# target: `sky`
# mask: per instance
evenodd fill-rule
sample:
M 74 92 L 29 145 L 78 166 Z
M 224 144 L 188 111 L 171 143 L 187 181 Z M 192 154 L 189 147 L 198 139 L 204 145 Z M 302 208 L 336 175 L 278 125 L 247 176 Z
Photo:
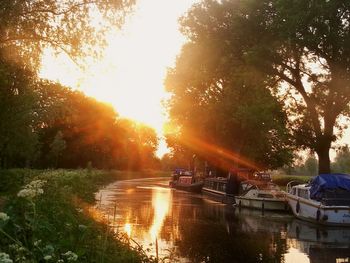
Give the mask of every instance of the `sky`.
M 174 66 L 175 60 L 185 42 L 185 38 L 179 31 L 178 18 L 185 13 L 196 0 L 138 0 L 133 13 L 127 17 L 126 22 L 121 30 L 112 31 L 107 38 L 108 45 L 101 61 L 89 65 L 84 73 L 63 55 L 56 57 L 49 49 L 44 53 L 42 69 L 40 75 L 45 78 L 53 80 L 82 91 L 87 95 L 111 104 L 115 108 L 119 115 L 148 125 L 154 128 L 161 137 L 163 125 L 166 120 L 166 113 L 161 102 L 168 97 L 163 85 L 164 80 L 168 68 Z M 157 155 L 162 156 L 167 150 L 164 140 L 161 140 Z

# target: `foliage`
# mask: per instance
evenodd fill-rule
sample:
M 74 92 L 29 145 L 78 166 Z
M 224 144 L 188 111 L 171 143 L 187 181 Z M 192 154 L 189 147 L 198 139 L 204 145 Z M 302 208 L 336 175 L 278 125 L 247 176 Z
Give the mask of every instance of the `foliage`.
M 289 135 L 286 129 L 287 119 L 282 109 L 282 103 L 276 100 L 266 87 L 267 76 L 251 69 L 243 59 L 243 55 L 234 51 L 231 45 L 229 23 L 230 17 L 225 17 L 226 11 L 217 4 L 206 1 L 203 5 L 197 4 L 182 21 L 182 29 L 190 40 L 183 48 L 174 68 L 169 70 L 166 82 L 166 88 L 173 94 L 168 104 L 171 121 L 170 128 L 173 132 L 169 133 L 167 137 L 168 144 L 173 150 L 174 155 L 187 159 L 194 153 L 212 162 L 212 157 L 206 156 L 208 152 L 203 146 L 204 144 L 208 144 L 219 149 L 229 150 L 239 156 L 243 156 L 260 168 L 275 168 L 287 163 L 291 160 Z M 203 142 L 201 146 L 196 146 L 196 140 Z M 235 162 L 242 164 L 236 158 Z
M 84 95 L 82 92 L 75 92 L 61 86 L 57 93 L 53 94 L 52 101 L 55 96 L 60 103 L 57 107 L 62 109 L 43 126 L 40 130 L 40 136 L 42 147 L 42 155 L 40 166 L 45 167 L 50 166 L 51 162 L 52 144 L 55 140 L 55 136 L 61 131 L 65 146 L 57 163 L 58 167 L 71 168 L 82 167 L 86 167 L 89 162 L 92 167 L 103 169 L 109 169 L 113 168 L 132 169 L 151 168 L 156 159 L 155 153 L 157 146 L 157 136 L 154 130 L 148 127 L 136 124 L 131 121 L 119 118 L 117 114 L 111 106 L 97 101 Z
M 273 175 L 272 177 L 273 183 L 274 183 L 280 186 L 286 186 L 289 182 L 293 181 L 297 181 L 301 183 L 305 183 L 309 182 L 312 177 L 313 176 L 308 176 L 302 175 L 304 176 L 288 175 Z
M 120 26 L 123 20 L 125 13 L 134 1 L 130 0 L 123 1 L 119 0 L 105 0 L 101 1 L 89 0 L 73 0 L 67 1 L 45 0 L 21 0 L 17 1 L 7 0 L 3 0 L 0 4 L 0 50 L 4 54 L 11 60 L 23 65 L 29 66 L 32 70 L 38 70 L 42 53 L 45 49 L 50 48 L 56 52 L 63 52 L 77 63 L 82 60 L 86 61 L 87 57 L 96 57 L 101 49 L 105 44 L 104 36 L 109 29 L 113 26 Z
M 38 121 L 38 110 L 35 104 L 36 95 L 33 89 L 38 85 L 34 74 L 27 70 L 19 68 L 17 65 L 4 62 L 4 58 L 0 52 L 0 127 L 0 167 L 14 166 L 22 163 L 21 167 L 28 165 L 35 160 L 36 154 L 36 147 L 38 140 L 37 136 L 33 130 Z
M 121 119 L 112 107 L 61 85 L 47 81 L 38 80 L 35 75 L 4 62 L 0 77 L 0 98 L 2 102 L 0 114 L 0 167 L 34 167 L 38 168 L 57 167 L 65 167 L 69 168 L 86 167 L 89 162 L 94 168 L 106 168 L 132 169 L 153 168 L 158 165 L 155 153 L 157 146 L 157 136 L 154 130 L 145 126 L 137 125 L 130 121 Z
M 332 164 L 332 171 L 336 172 L 337 173 L 350 173 L 350 153 L 349 146 L 347 145 L 345 146 L 340 148 L 337 152 L 337 154 L 333 163 Z
M 53 157 L 54 161 L 54 167 L 57 167 L 58 161 L 59 156 L 62 155 L 63 150 L 66 148 L 66 143 L 64 139 L 63 138 L 63 133 L 60 131 L 58 131 L 54 138 L 53 142 L 49 145 L 50 147 L 50 152 L 49 154 Z
M 242 58 L 261 74 L 269 76 L 270 80 L 267 84 L 286 102 L 285 107 L 292 123 L 291 128 L 298 146 L 310 149 L 316 152 L 319 158 L 319 172 L 330 172 L 329 150 L 332 142 L 336 139 L 335 128 L 342 129 L 339 120 L 341 115 L 348 115 L 350 96 L 350 70 L 349 66 L 350 48 L 348 44 L 349 38 L 350 3 L 346 1 L 306 1 L 302 0 L 294 1 L 265 0 L 241 1 L 213 1 L 209 0 L 195 6 L 185 18 L 183 31 L 189 36 L 192 42 L 202 40 L 204 34 L 210 37 L 215 36 L 219 39 L 226 53 L 226 64 L 237 66 L 236 58 Z
M 94 171 L 69 171 L 57 170 L 55 171 L 34 171 L 26 176 L 24 184 L 21 191 L 8 192 L 5 210 L 0 216 L 0 249 L 14 262 L 151 262 L 141 250 L 132 249 L 129 245 L 129 240 L 121 233 L 115 234 L 107 228 L 105 224 L 96 222 L 96 218 L 92 218 L 86 202 L 94 201 L 93 195 L 99 185 L 107 180 L 115 179 L 115 175 Z

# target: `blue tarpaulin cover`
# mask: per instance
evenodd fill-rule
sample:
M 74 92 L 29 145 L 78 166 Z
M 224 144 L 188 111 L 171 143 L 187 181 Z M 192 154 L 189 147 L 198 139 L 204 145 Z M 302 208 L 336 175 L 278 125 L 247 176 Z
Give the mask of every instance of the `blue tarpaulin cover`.
M 320 174 L 313 179 L 310 184 L 311 185 L 310 192 L 310 198 L 318 200 L 322 198 L 323 194 L 326 190 L 335 189 L 340 188 L 338 189 L 343 189 L 349 191 L 350 191 L 350 175 L 346 174 Z

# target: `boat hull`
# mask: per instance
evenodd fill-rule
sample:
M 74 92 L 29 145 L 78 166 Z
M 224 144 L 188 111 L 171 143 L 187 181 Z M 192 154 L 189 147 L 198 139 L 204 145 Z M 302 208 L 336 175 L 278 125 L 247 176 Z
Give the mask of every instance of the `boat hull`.
M 291 194 L 287 194 L 287 199 L 293 213 L 297 218 L 311 222 L 324 225 L 345 226 L 350 226 L 350 206 L 326 206 L 315 200 L 302 198 Z
M 266 198 L 249 198 L 241 196 L 235 196 L 235 200 L 236 204 L 240 207 L 244 207 L 263 210 L 280 211 L 288 211 L 289 207 L 287 201 L 283 200 L 270 199 Z
M 227 194 L 227 193 L 215 190 L 208 188 L 203 187 L 202 190 L 202 194 L 207 196 L 211 199 L 215 201 L 227 204 L 234 204 L 235 202 L 234 196 L 232 195 Z
M 176 189 L 191 192 L 196 193 L 200 193 L 202 189 L 203 185 L 203 182 L 196 182 L 198 183 L 189 184 L 175 183 L 173 187 Z

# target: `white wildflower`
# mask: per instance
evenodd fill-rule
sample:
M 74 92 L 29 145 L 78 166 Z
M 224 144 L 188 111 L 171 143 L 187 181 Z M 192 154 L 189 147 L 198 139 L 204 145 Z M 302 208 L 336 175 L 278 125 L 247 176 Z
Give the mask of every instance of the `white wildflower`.
M 46 255 L 45 257 L 44 255 L 44 260 L 47 261 L 51 260 L 52 258 L 52 256 L 50 255 Z
M 1 252 L 0 255 L 0 262 L 3 263 L 13 263 L 13 260 L 11 260 L 8 254 L 4 253 Z
M 20 197 L 27 199 L 32 199 L 39 195 L 43 194 L 44 192 L 42 188 L 46 182 L 45 180 L 35 180 L 24 186 L 24 188 L 18 192 L 17 196 Z
M 9 220 L 10 218 L 6 213 L 2 212 L 0 212 L 0 221 L 4 221 L 4 222 Z
M 73 252 L 71 251 L 69 251 L 63 254 L 62 255 L 66 257 L 68 262 L 77 261 L 78 257 L 78 255 L 77 255 Z
M 41 244 L 41 240 L 38 240 L 34 241 L 34 246 L 39 246 Z
M 59 263 L 64 263 L 64 260 L 60 259 L 56 262 Z

